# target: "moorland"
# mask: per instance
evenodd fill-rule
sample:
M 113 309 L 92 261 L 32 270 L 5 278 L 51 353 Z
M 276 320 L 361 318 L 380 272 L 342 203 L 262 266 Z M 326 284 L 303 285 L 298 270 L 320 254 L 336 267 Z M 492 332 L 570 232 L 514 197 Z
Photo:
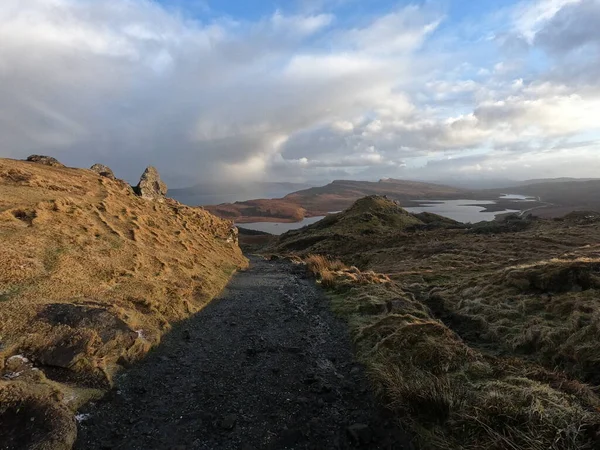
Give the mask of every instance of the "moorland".
M 302 259 L 329 293 L 334 307 L 349 323 L 359 358 L 364 362 L 387 405 L 413 434 L 424 449 L 591 449 L 600 447 L 600 353 L 600 243 L 600 212 L 574 212 L 558 219 L 511 216 L 502 221 L 466 225 L 431 214 L 409 214 L 393 201 L 373 195 L 360 200 L 344 212 L 331 215 L 313 225 L 272 238 L 262 251 Z

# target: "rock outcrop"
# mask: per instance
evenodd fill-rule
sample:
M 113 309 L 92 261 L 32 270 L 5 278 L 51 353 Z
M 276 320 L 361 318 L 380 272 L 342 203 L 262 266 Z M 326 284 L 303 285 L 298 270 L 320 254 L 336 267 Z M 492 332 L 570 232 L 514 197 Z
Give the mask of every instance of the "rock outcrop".
M 27 161 L 54 167 L 66 167 L 55 158 L 47 156 L 41 155 L 32 155 L 27 158 Z
M 162 181 L 156 168 L 152 166 L 148 166 L 142 175 L 138 184 L 134 189 L 137 194 L 144 199 L 155 200 L 163 200 L 167 193 L 167 185 Z
M 228 243 L 232 243 L 236 245 L 238 245 L 239 239 L 239 231 L 237 227 L 233 226 L 232 226 L 228 237 L 227 240 Z
M 108 167 L 104 165 L 100 164 L 95 164 L 89 169 L 99 174 L 100 176 L 112 179 L 116 179 L 116 178 L 112 170 Z
M 71 369 L 79 362 L 85 360 L 99 367 L 99 362 L 115 354 L 115 349 L 121 349 L 122 353 L 117 355 L 125 359 L 127 351 L 135 344 L 138 334 L 130 328 L 127 324 L 105 308 L 70 304 L 48 304 L 38 315 L 38 319 L 52 326 L 57 330 L 51 346 L 41 348 L 34 352 L 37 361 L 47 366 Z

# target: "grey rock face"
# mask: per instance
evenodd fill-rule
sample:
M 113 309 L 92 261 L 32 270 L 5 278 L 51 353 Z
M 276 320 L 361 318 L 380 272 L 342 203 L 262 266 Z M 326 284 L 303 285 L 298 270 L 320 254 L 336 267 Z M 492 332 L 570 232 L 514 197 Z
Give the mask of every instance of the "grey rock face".
M 237 227 L 233 226 L 232 226 L 228 237 L 227 240 L 228 243 L 232 243 L 237 245 L 239 240 L 239 231 Z
M 32 155 L 27 158 L 27 161 L 54 167 L 66 167 L 56 159 L 52 157 L 48 156 L 40 155 Z
M 95 164 L 89 169 L 97 173 L 101 176 L 112 179 L 116 179 L 112 170 L 108 167 L 104 165 L 100 164 Z
M 140 181 L 134 191 L 142 198 L 150 200 L 161 200 L 165 198 L 168 189 L 166 184 L 161 179 L 157 169 L 152 166 L 148 166 L 142 175 Z

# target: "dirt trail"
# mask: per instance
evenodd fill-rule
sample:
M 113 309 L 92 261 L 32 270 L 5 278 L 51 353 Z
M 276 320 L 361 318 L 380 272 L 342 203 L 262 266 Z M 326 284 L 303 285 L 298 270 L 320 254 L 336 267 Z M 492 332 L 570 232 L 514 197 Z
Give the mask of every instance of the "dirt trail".
M 312 280 L 306 278 L 304 269 L 287 262 L 253 259 L 249 270 L 236 275 L 224 294 L 191 319 L 174 329 L 148 357 L 119 378 L 116 389 L 98 404 L 89 407 L 79 429 L 78 449 L 338 449 L 363 447 L 373 449 L 408 449 L 401 433 L 376 404 L 362 369 L 354 361 L 347 326 L 330 312 L 327 300 Z

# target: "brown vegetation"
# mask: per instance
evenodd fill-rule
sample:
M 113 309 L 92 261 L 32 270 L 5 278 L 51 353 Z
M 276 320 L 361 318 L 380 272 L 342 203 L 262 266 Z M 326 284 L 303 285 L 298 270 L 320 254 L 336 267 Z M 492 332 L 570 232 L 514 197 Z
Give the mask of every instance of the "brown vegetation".
M 218 216 L 226 219 L 233 220 L 237 223 L 249 223 L 266 221 L 287 222 L 298 222 L 308 215 L 306 210 L 298 204 L 289 201 L 285 199 L 259 199 L 242 202 L 238 202 L 231 204 L 224 204 L 204 207 L 209 211 Z
M 573 214 L 559 221 L 513 219 L 507 223 L 460 227 L 432 217 L 423 217 L 425 225 L 381 226 L 387 221 L 379 217 L 366 234 L 364 227 L 352 232 L 352 217 L 358 217 L 353 207 L 349 212 L 285 235 L 269 251 L 305 256 L 308 267 L 331 293 L 333 307 L 349 321 L 359 357 L 366 364 L 380 393 L 405 426 L 410 428 L 423 449 L 591 449 L 600 447 L 600 400 L 596 394 L 600 341 L 598 289 L 600 261 L 598 219 L 593 213 Z M 361 205 L 372 207 L 374 216 L 385 207 L 382 199 Z M 386 206 L 392 217 L 399 216 L 392 201 Z
M 368 368 L 381 395 L 405 425 L 411 428 L 421 448 L 448 449 L 594 449 L 600 444 L 600 400 L 590 388 L 565 376 L 516 359 L 486 355 L 469 346 L 452 330 L 431 315 L 429 309 L 389 278 L 372 273 L 362 274 L 358 269 L 345 267 L 341 262 L 324 257 L 312 255 L 305 260 L 308 267 L 332 293 L 333 307 L 349 321 L 355 339 L 358 355 Z
M 196 312 L 221 290 L 235 270 L 246 265 L 229 222 L 217 218 L 200 208 L 190 208 L 168 199 L 146 200 L 135 195 L 131 187 L 122 181 L 104 177 L 93 171 L 0 159 L 0 374 L 6 381 L 0 385 L 0 422 L 15 423 L 13 430 L 25 425 L 18 421 L 27 409 L 48 419 L 50 414 L 63 418 L 65 408 L 75 409 L 110 385 L 115 371 L 144 355 L 169 329 L 171 324 Z M 53 439 L 53 423 L 39 422 L 48 437 Z M 35 441 L 23 444 L 25 448 L 51 448 L 38 445 L 37 435 L 32 435 Z M 6 426 L 0 429 L 0 440 L 11 438 Z M 72 434 L 65 432 L 63 444 L 66 449 Z

